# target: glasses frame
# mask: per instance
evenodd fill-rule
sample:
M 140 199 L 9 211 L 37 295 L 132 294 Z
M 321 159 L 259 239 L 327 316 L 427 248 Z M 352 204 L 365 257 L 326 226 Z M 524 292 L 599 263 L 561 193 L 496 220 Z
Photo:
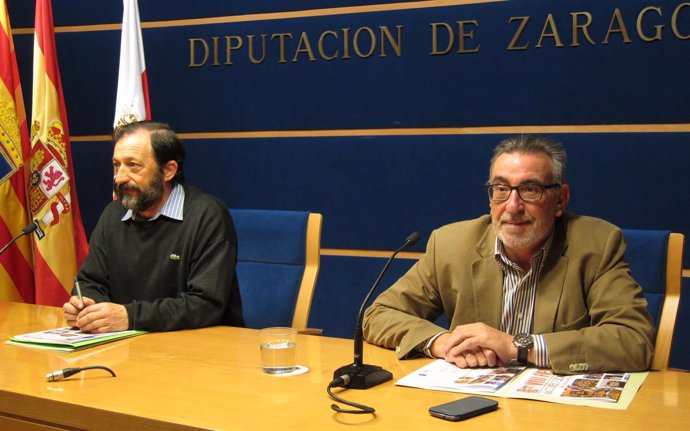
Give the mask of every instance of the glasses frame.
M 499 183 L 495 183 L 491 184 L 487 184 L 484 186 L 487 192 L 490 201 L 495 202 L 504 202 L 510 199 L 510 196 L 514 190 L 517 192 L 520 199 L 525 202 L 535 202 L 541 200 L 543 196 L 545 190 L 554 188 L 558 188 L 562 186 L 560 183 L 547 184 L 531 183 L 526 183 L 520 184 L 516 186 L 512 186 L 507 184 Z M 540 188 L 541 192 L 538 198 L 534 199 L 524 199 L 520 192 L 520 188 L 525 186 L 536 186 Z M 510 192 L 505 199 L 494 199 L 493 194 L 493 187 L 498 185 L 510 188 Z

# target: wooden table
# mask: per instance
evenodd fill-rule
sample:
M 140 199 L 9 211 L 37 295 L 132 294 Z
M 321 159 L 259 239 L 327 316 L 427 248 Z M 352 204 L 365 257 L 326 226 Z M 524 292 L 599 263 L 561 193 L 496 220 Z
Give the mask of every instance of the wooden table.
M 651 431 L 687 429 L 690 418 L 690 373 L 675 371 L 651 372 L 627 411 L 619 411 L 524 400 L 499 398 L 499 410 L 461 423 L 455 423 L 432 418 L 427 407 L 467 396 L 463 394 L 424 390 L 395 386 L 393 381 L 364 391 L 350 390 L 340 393 L 343 398 L 376 407 L 376 415 L 356 415 L 338 414 L 331 410 L 326 388 L 335 369 L 352 361 L 352 340 L 300 334 L 298 341 L 298 361 L 311 369 L 305 374 L 288 377 L 271 376 L 261 372 L 257 330 L 213 326 L 198 330 L 148 334 L 73 353 L 46 351 L 0 344 L 0 430 L 181 430 L 204 429 L 227 430 L 326 430 L 337 429 L 438 430 L 442 429 L 465 430 L 640 430 Z M 17 334 L 64 326 L 61 309 L 17 303 L 0 302 L 0 336 L 5 339 Z M 365 344 L 365 363 L 381 365 L 399 378 L 421 367 L 430 359 L 398 361 L 392 351 Z M 115 378 L 100 370 L 85 371 L 63 381 L 47 382 L 44 375 L 57 369 L 103 364 L 118 373 Z

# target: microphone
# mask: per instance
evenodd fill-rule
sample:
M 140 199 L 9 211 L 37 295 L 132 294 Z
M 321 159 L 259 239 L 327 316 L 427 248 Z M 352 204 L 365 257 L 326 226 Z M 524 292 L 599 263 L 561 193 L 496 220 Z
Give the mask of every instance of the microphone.
M 360 308 L 356 323 L 354 338 L 354 363 L 341 367 L 334 372 L 334 381 L 343 382 L 338 386 L 343 386 L 354 389 L 367 389 L 385 382 L 392 379 L 392 373 L 379 366 L 373 365 L 368 365 L 363 363 L 363 332 L 362 328 L 364 311 L 369 300 L 381 281 L 383 277 L 396 255 L 404 249 L 416 243 L 421 237 L 418 232 L 412 232 L 405 240 L 402 246 L 395 250 L 386 263 L 375 282 L 369 291 Z
M 9 241 L 1 250 L 0 248 L 0 255 L 7 249 L 16 241 L 24 235 L 28 235 L 35 231 L 38 231 L 39 239 L 45 234 L 42 231 L 39 226 L 39 222 L 37 220 L 33 220 L 30 224 L 23 228 L 21 233 L 20 233 Z

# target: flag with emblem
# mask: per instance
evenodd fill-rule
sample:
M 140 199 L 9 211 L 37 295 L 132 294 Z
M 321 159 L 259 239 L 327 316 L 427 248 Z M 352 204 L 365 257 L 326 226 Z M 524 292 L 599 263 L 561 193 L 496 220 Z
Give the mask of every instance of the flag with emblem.
M 27 124 L 10 23 L 5 0 L 0 0 L 0 23 L 1 27 L 0 38 L 0 247 L 4 247 L 20 234 L 31 221 L 28 206 L 25 171 L 23 167 L 24 160 L 29 157 L 30 145 Z M 27 302 L 34 302 L 34 288 L 31 238 L 23 235 L 0 253 L 0 300 Z
M 138 121 L 151 119 L 148 85 L 140 21 L 137 0 L 122 0 L 124 8 L 122 26 L 117 94 L 113 127 Z
M 88 251 L 88 247 L 81 219 L 75 186 L 68 126 L 55 45 L 51 0 L 36 0 L 34 51 L 31 137 L 29 198 L 31 212 L 45 234 L 40 240 L 38 235 L 33 235 L 34 257 L 35 303 L 60 306 L 69 298 L 75 276 Z

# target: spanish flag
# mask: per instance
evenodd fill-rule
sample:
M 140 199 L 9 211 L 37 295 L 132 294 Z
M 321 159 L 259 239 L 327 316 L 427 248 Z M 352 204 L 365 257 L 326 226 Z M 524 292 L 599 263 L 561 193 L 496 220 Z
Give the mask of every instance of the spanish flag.
M 5 0 L 0 0 L 0 86 L 0 247 L 4 247 L 30 223 L 26 185 L 26 171 L 23 167 L 24 160 L 28 159 L 30 151 L 30 143 L 23 100 L 10 23 Z M 27 302 L 34 302 L 34 289 L 33 266 L 31 238 L 27 236 L 21 236 L 0 255 L 0 300 Z
M 51 0 L 37 0 L 36 4 L 33 71 L 30 174 L 29 197 L 31 211 L 45 235 L 41 240 L 38 235 L 33 235 L 35 290 L 35 302 L 39 304 L 60 306 L 68 299 L 76 272 L 89 251 L 78 205 L 74 178 L 67 120 L 55 45 Z

